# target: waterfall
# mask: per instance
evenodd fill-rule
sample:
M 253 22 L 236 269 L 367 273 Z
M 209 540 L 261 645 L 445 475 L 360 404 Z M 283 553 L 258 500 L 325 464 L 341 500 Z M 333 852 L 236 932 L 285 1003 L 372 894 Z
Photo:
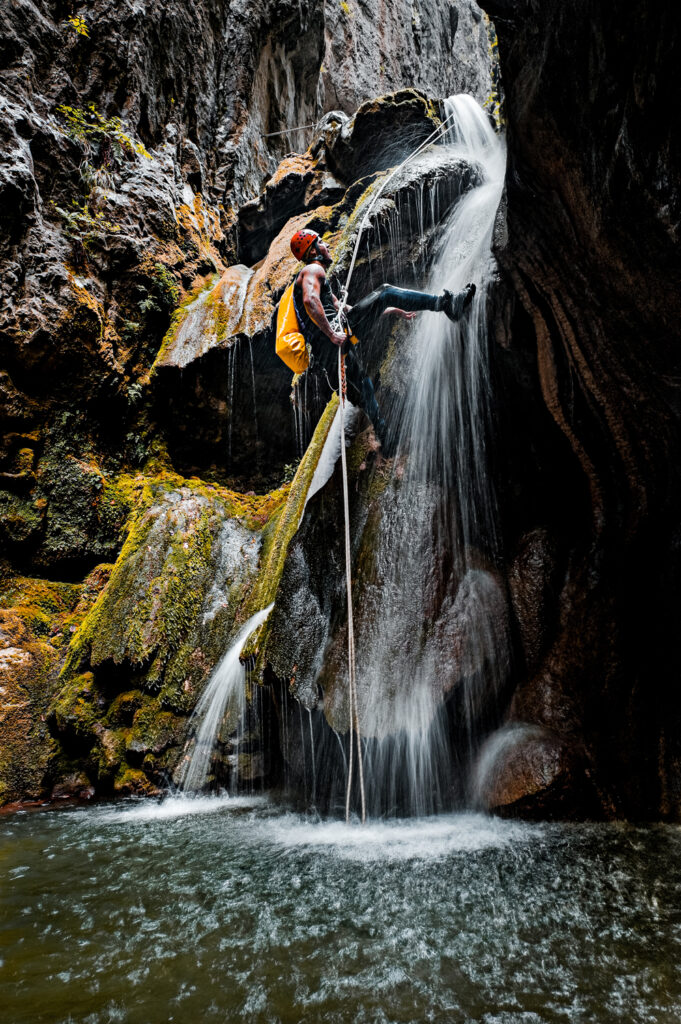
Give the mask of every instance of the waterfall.
M 442 315 L 427 313 L 418 316 L 401 351 L 402 392 L 388 418 L 393 423 L 394 471 L 384 501 L 373 574 L 364 589 L 357 645 L 357 668 L 360 719 L 364 735 L 367 792 L 371 813 L 432 813 L 452 805 L 458 780 L 470 762 L 477 739 L 476 732 L 508 672 L 508 618 L 506 593 L 498 569 L 500 558 L 496 505 L 488 464 L 490 437 L 490 392 L 486 298 L 494 267 L 491 252 L 492 231 L 504 181 L 505 148 L 478 104 L 466 94 L 447 100 L 447 115 L 453 115 L 448 143 L 480 170 L 480 184 L 462 196 L 445 223 L 427 286 L 429 291 L 461 291 L 469 280 L 477 284 L 477 295 L 463 320 L 454 325 Z
M 216 667 L 189 721 L 189 736 L 194 745 L 191 757 L 187 755 L 178 774 L 178 781 L 181 791 L 187 793 L 197 793 L 202 791 L 207 782 L 211 760 L 223 722 L 228 713 L 233 719 L 237 730 L 246 710 L 245 667 L 240 661 L 240 653 L 249 636 L 266 620 L 271 610 L 271 605 L 254 615 L 242 626 L 231 645 Z

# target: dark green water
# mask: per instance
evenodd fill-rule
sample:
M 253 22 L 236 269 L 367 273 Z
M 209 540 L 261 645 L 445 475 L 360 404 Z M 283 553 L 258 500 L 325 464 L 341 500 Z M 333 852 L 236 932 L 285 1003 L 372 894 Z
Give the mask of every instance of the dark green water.
M 172 800 L 163 806 L 147 804 L 17 814 L 0 819 L 0 1018 L 12 1024 L 126 1022 L 144 1024 L 167 1022 L 451 1022 L 455 1024 L 540 1024 L 558 1022 L 680 1022 L 681 1018 L 681 830 L 671 827 L 525 825 L 504 823 L 471 815 L 350 828 L 338 823 L 315 824 L 266 804 L 199 800 L 192 806 Z

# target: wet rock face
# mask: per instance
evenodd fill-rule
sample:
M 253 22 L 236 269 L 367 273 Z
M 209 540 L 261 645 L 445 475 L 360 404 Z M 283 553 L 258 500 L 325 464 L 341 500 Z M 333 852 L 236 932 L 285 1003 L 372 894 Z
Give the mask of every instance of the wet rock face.
M 487 61 L 489 43 L 486 24 L 478 4 L 469 0 L 431 4 L 421 0 L 393 0 L 389 3 L 365 3 L 360 0 L 326 4 L 327 43 L 320 83 L 326 109 L 337 107 L 351 114 L 370 96 L 396 90 L 408 85 L 442 96 L 464 91 L 470 92 L 482 103 L 492 91 L 489 65 Z
M 98 0 L 78 15 L 57 2 L 20 0 L 0 12 L 1 66 L 0 193 L 0 428 L 31 437 L 0 449 L 0 480 L 13 524 L 6 552 L 27 562 L 40 535 L 49 496 L 30 493 L 29 476 L 16 464 L 19 451 L 50 452 L 45 434 L 64 409 L 82 408 L 84 424 L 73 453 L 92 441 L 97 455 L 141 462 L 149 450 L 151 397 L 148 376 L 176 304 L 239 259 L 239 210 L 242 206 L 243 257 L 249 265 L 261 257 L 287 218 L 337 202 L 343 190 L 328 167 L 298 174 L 290 165 L 278 173 L 289 192 L 285 203 L 279 187 L 273 204 L 268 190 L 250 206 L 284 154 L 308 145 L 311 131 L 277 134 L 293 126 L 311 124 L 337 103 L 324 96 L 320 74 L 334 75 L 338 54 L 347 58 L 347 34 L 337 22 L 337 4 L 299 0 L 262 0 L 226 5 L 215 0 L 169 5 L 151 0 L 121 9 L 109 0 Z M 441 13 L 424 8 L 419 15 L 418 33 L 429 35 L 431 60 L 422 66 L 419 81 L 434 93 L 450 90 L 456 77 L 441 74 L 454 39 L 463 45 L 466 25 L 474 20 L 479 44 L 456 69 L 478 85 L 489 78 L 485 23 L 468 0 L 460 0 L 447 11 L 447 36 L 440 35 Z M 408 62 L 392 62 L 387 77 L 376 48 L 371 62 L 363 64 L 361 81 L 340 78 L 335 97 L 348 109 L 390 88 L 405 88 L 414 78 Z M 411 5 L 387 11 L 391 40 L 412 46 Z M 367 48 L 379 13 L 358 6 L 352 17 Z M 285 397 L 278 393 L 271 437 L 287 434 Z M 71 573 L 89 560 L 71 547 L 63 553 Z M 211 395 L 208 406 L 225 400 Z M 52 572 L 60 558 L 50 558 Z
M 285 210 L 291 195 L 290 177 L 309 179 L 310 187 L 332 177 L 335 202 L 318 206 L 316 192 L 310 208 L 286 220 L 255 269 L 241 264 L 228 268 L 216 284 L 178 311 L 155 363 L 152 380 L 159 406 L 163 405 L 170 453 L 181 470 L 217 476 L 220 472 L 258 490 L 300 456 L 300 445 L 306 441 L 331 392 L 325 384 L 321 390 L 302 385 L 293 407 L 291 403 L 291 375 L 274 351 L 274 328 L 278 300 L 301 266 L 290 253 L 290 237 L 304 226 L 321 233 L 331 246 L 334 261 L 329 274 L 338 295 L 347 272 L 359 224 L 381 185 L 386 184 L 364 229 L 367 247 L 353 273 L 351 301 L 371 291 L 380 279 L 418 287 L 441 222 L 461 193 L 474 185 L 478 171 L 442 146 L 434 146 L 387 183 L 388 171 L 379 171 L 353 181 L 363 153 L 368 151 L 367 124 L 382 124 L 385 131 L 371 133 L 373 159 L 381 167 L 394 155 L 396 138 L 402 150 L 411 131 L 426 139 L 442 125 L 433 103 L 412 89 L 366 104 L 341 127 L 325 128 L 302 157 L 286 159 L 261 196 L 262 219 L 257 230 L 247 231 L 252 211 L 242 223 L 242 244 L 260 246 L 275 224 L 264 213 Z M 362 357 L 372 373 L 379 369 L 388 342 L 389 326 L 386 321 L 365 344 Z M 412 215 L 423 207 L 424 196 L 429 198 L 422 222 Z M 337 176 L 329 171 L 331 162 L 343 156 Z M 304 209 L 311 204 L 299 194 Z
M 489 737 L 478 756 L 475 775 L 475 796 L 485 809 L 502 816 L 544 819 L 556 817 L 565 818 L 593 813 L 602 813 L 597 796 L 584 770 L 583 757 L 558 734 L 541 727 L 516 722 L 498 730 Z
M 347 33 L 337 21 L 336 4 L 293 0 L 271 0 L 225 5 L 214 0 L 169 5 L 151 0 L 122 11 L 109 0 L 97 0 L 81 18 L 47 0 L 36 6 L 22 0 L 0 14 L 3 52 L 0 194 L 2 238 L 1 284 L 5 313 L 0 321 L 0 340 L 21 369 L 42 367 L 46 358 L 63 374 L 70 371 L 51 343 L 59 315 L 71 313 L 87 318 L 71 332 L 78 368 L 89 374 L 110 374 L 117 385 L 140 374 L 141 336 L 151 326 L 138 316 L 134 304 L 155 299 L 135 292 L 136 283 L 146 285 L 145 256 L 160 262 L 183 289 L 236 253 L 236 209 L 254 196 L 288 148 L 304 149 L 310 133 L 275 134 L 296 125 L 307 125 L 335 105 L 320 98 L 320 74 L 334 76 L 338 56 L 347 60 Z M 447 34 L 441 35 L 441 13 L 419 12 L 417 36 L 428 35 L 431 56 L 418 82 L 435 93 L 450 90 L 457 75 L 442 75 L 454 41 L 473 18 L 471 0 L 461 0 L 462 18 L 455 5 L 446 9 Z M 386 76 L 375 46 L 373 59 L 363 64 L 361 86 L 353 75 L 351 90 L 339 77 L 334 93 L 349 110 L 372 96 L 413 83 L 413 66 L 398 61 Z M 477 50 L 468 55 L 464 77 L 483 82 L 487 65 L 486 30 L 477 12 Z M 413 34 L 405 2 L 391 17 L 390 39 L 410 48 Z M 377 11 L 357 33 L 371 51 Z M 367 17 L 363 6 L 352 12 L 346 4 L 350 21 Z
M 535 353 L 541 396 L 572 454 L 568 459 L 556 445 L 555 460 L 569 476 L 577 465 L 589 492 L 588 503 L 575 503 L 559 529 L 550 528 L 569 564 L 557 602 L 559 625 L 540 666 L 536 664 L 537 637 L 526 631 L 522 639 L 534 677 L 513 699 L 519 719 L 548 722 L 568 735 L 582 737 L 605 802 L 619 813 L 680 816 L 678 735 L 681 716 L 678 689 L 667 681 L 680 670 L 673 608 L 678 607 L 681 572 L 677 527 L 681 489 L 677 457 L 681 406 L 677 381 L 681 304 L 678 235 L 681 211 L 681 144 L 667 112 L 679 94 L 674 48 L 679 44 L 679 22 L 674 6 L 627 2 L 565 5 L 553 0 L 540 6 L 519 0 L 485 0 L 484 7 L 495 20 L 506 99 L 509 157 L 507 184 L 507 238 L 499 238 L 498 253 L 511 297 L 504 316 L 512 352 Z M 514 561 L 515 599 L 530 614 L 550 594 L 533 567 L 534 557 L 526 542 Z

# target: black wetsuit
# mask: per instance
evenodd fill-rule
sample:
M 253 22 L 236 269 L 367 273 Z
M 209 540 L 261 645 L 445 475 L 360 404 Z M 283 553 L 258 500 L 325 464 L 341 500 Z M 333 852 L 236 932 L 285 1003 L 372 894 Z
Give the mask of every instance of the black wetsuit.
M 432 310 L 437 311 L 442 309 L 442 299 L 435 295 L 384 284 L 356 303 L 346 314 L 352 332 L 360 340 L 374 328 L 385 309 L 392 306 L 408 311 Z M 293 292 L 294 305 L 300 330 L 311 349 L 310 372 L 327 376 L 330 385 L 337 380 L 338 349 L 310 318 L 305 308 L 299 274 L 296 279 Z M 350 401 L 359 405 L 366 411 L 380 436 L 384 433 L 385 425 L 380 415 L 371 378 L 367 375 L 356 352 L 356 346 L 350 346 L 346 358 L 346 373 Z M 332 323 L 337 314 L 330 283 L 326 277 L 320 287 L 320 299 L 328 320 Z

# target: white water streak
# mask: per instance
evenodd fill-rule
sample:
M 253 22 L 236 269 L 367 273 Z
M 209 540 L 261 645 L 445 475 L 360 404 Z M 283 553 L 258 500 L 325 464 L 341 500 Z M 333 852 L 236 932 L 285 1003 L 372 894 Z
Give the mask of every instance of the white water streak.
M 494 567 L 498 544 L 495 500 L 487 464 L 490 411 L 486 293 L 494 268 L 491 252 L 492 231 L 504 181 L 505 149 L 479 105 L 468 95 L 446 101 L 453 127 L 449 142 L 463 159 L 478 167 L 483 181 L 459 200 L 443 231 L 426 289 L 437 292 L 444 286 L 456 293 L 472 281 L 478 286 L 474 300 L 463 319 L 454 325 L 441 314 L 420 314 L 403 349 L 405 392 L 391 419 L 398 422 L 396 469 L 389 501 L 385 501 L 376 558 L 376 580 L 366 587 L 357 655 L 360 711 L 363 732 L 376 738 L 367 748 L 368 791 L 373 794 L 372 813 L 403 807 L 419 815 L 449 806 L 453 752 L 442 701 L 458 685 L 465 714 L 472 724 L 484 702 L 499 689 L 508 663 L 506 599 Z M 447 573 L 443 572 L 443 560 L 452 561 Z
M 265 622 L 273 606 L 269 606 L 251 617 L 241 628 L 232 644 L 215 669 L 191 717 L 189 724 L 189 734 L 196 739 L 191 759 L 181 768 L 178 781 L 183 792 L 200 792 L 207 782 L 212 755 L 222 723 L 228 710 L 240 719 L 246 709 L 245 670 L 239 659 L 244 645 L 252 633 Z

